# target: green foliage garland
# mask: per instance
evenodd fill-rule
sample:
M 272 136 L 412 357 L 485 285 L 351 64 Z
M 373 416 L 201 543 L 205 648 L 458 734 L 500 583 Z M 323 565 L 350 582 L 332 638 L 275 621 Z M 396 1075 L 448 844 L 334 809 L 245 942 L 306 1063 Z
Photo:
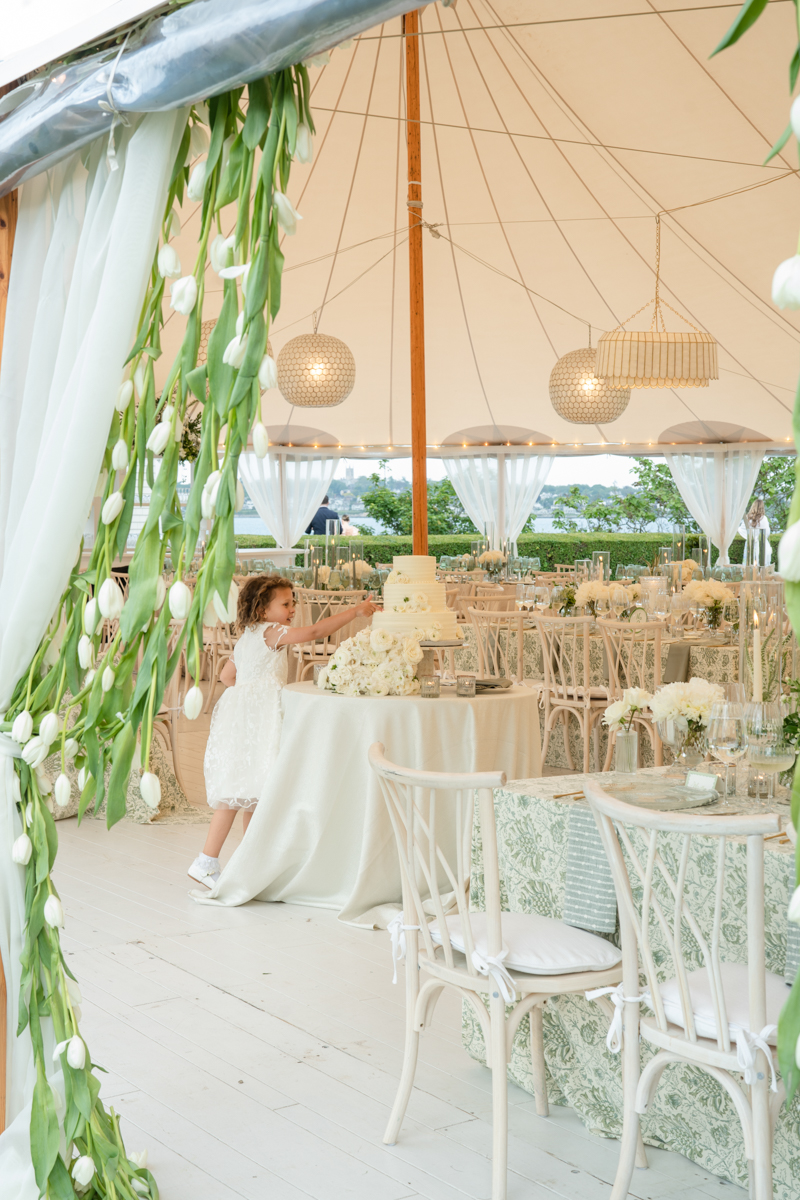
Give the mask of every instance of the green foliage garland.
M 26 921 L 18 1035 L 30 1031 L 36 1070 L 30 1129 L 32 1159 L 40 1194 L 70 1200 L 77 1196 L 115 1200 L 158 1199 L 154 1176 L 126 1154 L 116 1114 L 99 1101 L 100 1082 L 79 1030 L 79 991 L 59 945 L 63 913 L 51 875 L 58 845 L 50 792 L 59 804 L 69 803 L 70 782 L 63 768 L 68 757 L 81 768 L 79 817 L 106 798 L 109 828 L 124 815 L 128 782 L 141 729 L 142 795 L 158 805 L 158 780 L 148 770 L 154 719 L 185 644 L 189 672 L 197 679 L 202 651 L 203 615 L 210 601 L 222 614 L 228 609 L 235 559 L 233 531 L 238 460 L 260 408 L 259 370 L 266 352 L 268 325 L 279 309 L 283 257 L 279 245 L 279 225 L 287 225 L 286 187 L 299 133 L 305 145 L 312 129 L 306 68 L 298 66 L 249 84 L 246 114 L 241 107 L 243 88 L 209 100 L 210 146 L 190 184 L 188 161 L 201 111 L 192 112 L 172 171 L 162 229 L 165 245 L 186 185 L 202 194 L 200 243 L 192 276 L 179 281 L 196 299 L 188 314 L 183 343 L 157 400 L 153 365 L 160 355 L 165 281 L 155 258 L 129 363 L 139 402 L 131 403 L 132 383 L 122 385 L 104 456 L 103 521 L 85 572 L 76 564 L 47 633 L 17 687 L 0 728 L 22 743 L 22 757 L 15 760 L 15 798 L 25 832 L 15 845 L 13 858 L 25 867 Z M 208 362 L 197 368 L 205 273 L 210 236 L 224 206 L 238 205 L 234 243 L 228 247 L 222 311 L 208 343 Z M 145 478 L 152 490 L 148 515 L 129 568 L 129 593 L 126 602 L 111 574 L 112 564 L 125 550 L 137 488 L 141 500 Z M 190 411 L 200 405 L 203 409 L 194 481 L 184 517 L 176 488 L 185 433 L 194 433 Z M 195 548 L 202 516 L 215 517 L 192 596 L 181 579 Z M 47 1080 L 42 1018 L 51 1018 L 64 1082 L 63 1096 Z M 44 758 L 60 747 L 62 772 L 54 786 L 41 769 Z M 161 572 L 169 546 L 176 578 L 167 600 Z M 119 617 L 119 630 L 107 646 L 101 641 L 105 616 Z M 236 278 L 248 265 L 241 322 Z M 170 625 L 171 617 L 185 619 L 178 635 Z

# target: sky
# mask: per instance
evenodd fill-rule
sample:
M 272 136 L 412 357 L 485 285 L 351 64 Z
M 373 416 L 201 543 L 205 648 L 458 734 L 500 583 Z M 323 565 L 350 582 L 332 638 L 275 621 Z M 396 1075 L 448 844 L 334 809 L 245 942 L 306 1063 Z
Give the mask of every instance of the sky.
M 599 455 L 595 456 L 567 456 L 557 457 L 552 466 L 547 482 L 552 485 L 597 484 L 622 487 L 632 484 L 631 457 L 617 455 Z M 335 477 L 343 479 L 347 466 L 352 466 L 355 476 L 370 474 L 377 469 L 377 461 L 358 459 L 342 459 Z M 411 479 L 411 458 L 389 459 L 388 470 L 390 475 L 396 479 Z M 437 480 L 446 477 L 442 459 L 428 458 L 428 479 Z

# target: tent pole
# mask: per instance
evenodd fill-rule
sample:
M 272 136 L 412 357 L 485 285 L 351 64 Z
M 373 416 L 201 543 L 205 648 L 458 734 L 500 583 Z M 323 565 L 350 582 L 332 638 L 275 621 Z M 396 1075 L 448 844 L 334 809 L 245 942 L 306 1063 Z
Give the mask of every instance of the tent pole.
M 428 553 L 425 366 L 422 223 L 419 52 L 419 14 L 416 10 L 403 16 L 406 66 L 406 119 L 408 171 L 409 266 L 411 415 L 413 530 L 413 554 L 422 556 Z

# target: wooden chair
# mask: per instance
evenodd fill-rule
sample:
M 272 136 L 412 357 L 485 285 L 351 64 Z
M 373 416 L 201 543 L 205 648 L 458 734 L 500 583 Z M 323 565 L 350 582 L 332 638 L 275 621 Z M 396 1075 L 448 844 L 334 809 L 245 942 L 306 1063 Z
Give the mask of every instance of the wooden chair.
M 654 693 L 661 685 L 661 660 L 664 625 L 661 621 L 634 623 L 602 619 L 597 622 L 602 635 L 608 669 L 609 688 L 613 700 L 622 699 L 624 689 L 638 687 Z M 648 717 L 634 717 L 634 725 L 645 730 L 652 744 L 655 767 L 663 764 L 663 745 L 654 723 Z M 616 733 L 609 733 L 608 746 L 604 769 L 609 771 L 616 737 Z
M 313 624 L 340 611 L 344 607 L 349 607 L 359 603 L 366 597 L 366 591 L 331 591 L 307 589 L 297 593 L 298 605 L 298 625 L 304 626 Z M 317 664 L 325 664 L 333 654 L 342 640 L 350 636 L 352 631 L 346 627 L 310 643 L 297 644 L 293 647 L 297 660 L 297 681 L 302 682 L 308 674 L 313 674 L 313 667 Z
M 220 674 L 226 662 L 232 657 L 237 639 L 232 626 L 226 622 L 217 621 L 214 626 L 203 626 L 203 644 L 204 652 L 203 675 L 207 675 L 209 682 L 208 692 L 203 710 L 206 714 L 213 701 Z
M 468 621 L 470 609 L 491 612 L 507 612 L 515 610 L 515 598 L 511 596 L 499 595 L 495 594 L 491 596 L 481 596 L 459 597 L 456 602 L 457 614 L 457 620 Z
M 478 673 L 481 678 L 512 678 L 519 684 L 523 679 L 523 654 L 524 646 L 523 625 L 524 617 L 522 613 L 512 613 L 469 608 L 468 615 L 475 634 L 478 657 Z M 511 634 L 516 634 L 516 650 L 512 657 Z
M 620 1160 L 610 1200 L 621 1200 L 629 1194 L 640 1116 L 646 1111 L 666 1066 L 680 1061 L 712 1075 L 731 1098 L 742 1126 L 753 1200 L 772 1200 L 772 1143 L 774 1127 L 786 1091 L 774 1075 L 773 1052 L 778 1016 L 788 993 L 783 978 L 765 970 L 764 895 L 764 835 L 779 832 L 780 820 L 775 814 L 705 817 L 701 814 L 655 812 L 637 808 L 609 796 L 591 779 L 583 787 L 596 819 L 613 875 L 619 912 L 623 957 L 623 981 L 614 998 L 618 1029 L 623 1029 L 623 1128 Z M 746 838 L 747 888 L 736 900 L 747 909 L 747 963 L 721 962 L 720 946 L 727 838 Z M 692 843 L 697 835 L 714 845 L 715 879 L 706 879 L 692 911 L 685 887 Z M 657 1051 L 640 1072 L 639 1035 Z M 639 1000 L 643 1000 L 655 1015 L 639 1019 Z M 640 997 L 639 970 L 645 972 L 646 990 Z
M 369 761 L 380 782 L 395 837 L 401 874 L 403 909 L 390 928 L 399 957 L 405 951 L 406 1028 L 403 1067 L 397 1094 L 383 1141 L 391 1146 L 396 1142 L 414 1083 L 421 1031 L 430 1025 L 438 999 L 445 987 L 451 987 L 467 1002 L 481 1027 L 492 1077 L 493 1125 L 492 1200 L 505 1200 L 507 1181 L 507 1067 L 514 1036 L 525 1014 L 530 1013 L 531 1055 L 537 1113 L 548 1115 L 542 1036 L 542 1009 L 549 997 L 615 985 L 621 977 L 620 952 L 607 940 L 538 915 L 501 912 L 499 869 L 492 789 L 505 785 L 504 773 L 448 774 L 407 769 L 387 761 L 381 743 L 370 747 Z M 473 817 L 476 789 L 483 850 L 486 912 L 469 911 L 469 882 Z
M 184 794 L 189 795 L 183 778 L 179 734 L 179 722 L 185 696 L 189 683 L 189 678 L 184 647 L 181 654 L 181 659 L 166 687 L 161 706 L 154 719 L 154 730 L 160 734 L 162 743 L 171 755 L 174 775 Z M 173 654 L 183 622 L 172 622 L 168 653 Z M 213 682 L 211 688 L 211 696 L 214 689 Z
M 542 691 L 545 711 L 542 762 L 546 757 L 551 733 L 557 721 L 563 723 L 566 758 L 570 769 L 574 769 L 569 742 L 569 717 L 573 715 L 578 722 L 583 740 L 583 772 L 589 772 L 589 739 L 594 734 L 596 765 L 599 751 L 599 723 L 610 700 L 609 687 L 600 685 L 591 686 L 589 656 L 591 626 L 595 623 L 591 617 L 560 617 L 554 614 L 536 614 L 535 621 L 541 637 L 544 680 Z

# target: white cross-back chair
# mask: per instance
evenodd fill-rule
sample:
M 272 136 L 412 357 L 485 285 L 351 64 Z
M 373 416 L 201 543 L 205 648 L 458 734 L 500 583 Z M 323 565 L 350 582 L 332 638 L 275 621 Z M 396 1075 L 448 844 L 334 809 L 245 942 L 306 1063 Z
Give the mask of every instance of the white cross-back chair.
M 226 663 L 233 655 L 238 636 L 233 633 L 233 625 L 217 620 L 215 625 L 203 625 L 203 647 L 204 653 L 203 674 L 207 674 L 209 682 L 208 689 L 203 711 L 207 713 L 214 700 L 217 685 L 222 670 Z
M 478 673 L 481 678 L 512 678 L 518 683 L 522 683 L 524 638 L 523 633 L 523 613 L 488 611 L 470 608 L 468 613 L 475 635 L 478 659 Z
M 701 1068 L 719 1082 L 732 1100 L 742 1126 L 753 1200 L 772 1200 L 772 1143 L 774 1127 L 785 1093 L 774 1072 L 773 1055 L 779 1013 L 788 993 L 783 978 L 766 971 L 764 920 L 764 835 L 779 832 L 779 818 L 772 814 L 717 816 L 655 812 L 631 806 L 608 796 L 594 781 L 586 780 L 583 791 L 594 812 L 613 875 L 618 905 L 623 955 L 623 983 L 614 1000 L 623 1028 L 623 1074 L 624 1108 L 621 1154 L 611 1200 L 623 1200 L 629 1193 L 641 1113 L 645 1112 L 667 1064 L 684 1063 Z M 746 838 L 747 890 L 738 900 L 746 907 L 747 963 L 728 963 L 720 959 L 727 838 Z M 716 864 L 713 874 L 690 899 L 686 886 L 694 837 L 713 842 Z M 638 1034 L 658 1051 L 640 1074 Z M 643 1000 L 655 1015 L 640 1018 L 638 1004 Z M 645 974 L 645 990 L 640 994 L 639 969 Z
M 350 607 L 363 601 L 367 594 L 365 590 L 330 591 L 307 589 L 299 589 L 296 593 L 298 604 L 298 626 L 308 626 L 340 612 L 342 608 Z M 315 664 L 326 664 L 343 640 L 352 635 L 352 627 L 345 627 L 309 643 L 296 644 L 293 648 L 298 661 L 297 680 L 301 682 L 312 673 Z
M 544 684 L 542 690 L 545 711 L 542 762 L 546 758 L 550 737 L 556 722 L 562 721 L 566 756 L 569 769 L 574 769 L 569 742 L 569 719 L 571 714 L 578 721 L 583 741 L 583 772 L 590 770 L 589 751 L 590 738 L 594 738 L 595 760 L 597 764 L 599 740 L 599 723 L 610 700 L 610 689 L 606 686 L 590 684 L 590 633 L 594 623 L 591 617 L 563 617 L 553 614 L 536 614 L 535 621 L 541 637 Z
M 664 624 L 659 621 L 636 623 L 601 619 L 598 624 L 602 634 L 608 669 L 609 687 L 612 700 L 622 699 L 624 689 L 637 687 L 654 693 L 661 685 L 661 659 Z M 653 748 L 654 766 L 661 766 L 663 761 L 663 746 L 654 723 L 648 717 L 635 717 L 633 723 L 646 731 Z M 612 732 L 609 736 L 604 771 L 610 768 L 616 734 Z
M 400 956 L 405 948 L 406 1028 L 404 1059 L 399 1088 L 383 1142 L 395 1145 L 413 1086 L 421 1031 L 429 1025 L 442 989 L 450 986 L 469 1003 L 481 1027 L 492 1074 L 493 1121 L 492 1200 L 505 1200 L 507 1168 L 507 1068 L 514 1036 L 524 1015 L 530 1013 L 531 1057 L 537 1112 L 548 1115 L 542 1035 L 542 1006 L 551 996 L 617 984 L 621 976 L 619 951 L 608 941 L 550 918 L 501 911 L 493 790 L 506 784 L 504 773 L 459 774 L 426 772 L 397 766 L 385 758 L 382 744 L 371 745 L 368 760 L 379 779 L 396 840 L 402 884 L 403 911 L 389 927 Z M 469 912 L 469 882 L 473 817 L 476 791 L 483 849 L 486 912 Z

